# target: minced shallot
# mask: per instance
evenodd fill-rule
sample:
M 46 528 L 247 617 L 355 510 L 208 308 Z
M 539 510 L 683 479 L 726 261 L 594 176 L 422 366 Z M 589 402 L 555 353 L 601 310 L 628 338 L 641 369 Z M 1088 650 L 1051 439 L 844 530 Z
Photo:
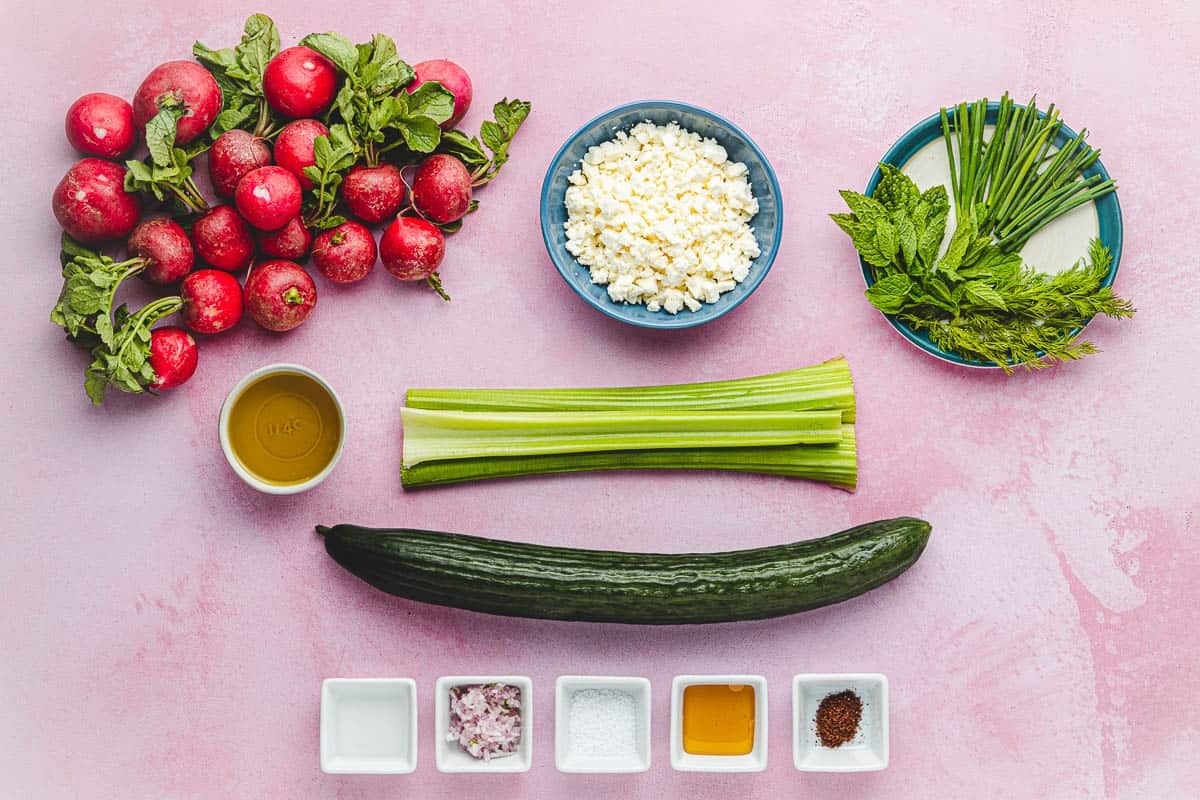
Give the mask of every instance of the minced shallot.
M 447 741 L 456 741 L 463 750 L 478 759 L 489 760 L 493 757 L 506 756 L 515 753 L 521 742 L 521 689 L 517 686 L 500 683 L 459 685 L 450 689 L 450 717 Z

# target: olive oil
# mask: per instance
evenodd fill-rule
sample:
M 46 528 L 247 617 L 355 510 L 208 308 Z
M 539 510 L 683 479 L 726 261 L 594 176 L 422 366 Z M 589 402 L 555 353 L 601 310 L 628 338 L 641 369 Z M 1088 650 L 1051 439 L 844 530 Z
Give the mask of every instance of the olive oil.
M 306 482 L 321 473 L 334 458 L 342 437 L 341 417 L 334 399 L 322 385 L 308 375 L 292 372 L 280 372 L 265 376 L 249 385 L 234 401 L 229 414 L 228 433 L 230 448 L 242 466 L 260 480 L 277 485 L 288 485 Z
M 685 686 L 683 694 L 682 724 L 683 748 L 685 752 L 698 755 L 744 755 L 752 752 L 754 747 L 755 715 L 755 688 L 749 685 L 700 684 Z

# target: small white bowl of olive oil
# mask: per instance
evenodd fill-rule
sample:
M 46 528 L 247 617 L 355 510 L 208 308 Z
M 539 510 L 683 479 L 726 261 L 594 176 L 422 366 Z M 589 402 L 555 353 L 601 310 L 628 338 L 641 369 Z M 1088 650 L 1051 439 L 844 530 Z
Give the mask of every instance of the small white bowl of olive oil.
M 266 494 L 289 495 L 306 491 L 320 484 L 333 470 L 342 455 L 346 429 L 344 409 L 335 391 L 319 374 L 298 364 L 278 363 L 255 369 L 235 385 L 224 401 L 219 418 L 219 433 L 222 450 L 233 471 L 250 486 Z

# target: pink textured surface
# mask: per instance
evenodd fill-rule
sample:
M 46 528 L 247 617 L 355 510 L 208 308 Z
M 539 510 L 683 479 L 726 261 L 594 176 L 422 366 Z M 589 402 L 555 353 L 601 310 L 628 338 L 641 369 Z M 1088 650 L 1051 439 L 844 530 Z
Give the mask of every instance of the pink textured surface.
M 8 11 L 2 46 L 9 112 L 2 137 L 6 263 L 3 364 L 5 545 L 0 570 L 0 795 L 7 797 L 598 797 L 915 797 L 1182 798 L 1200 793 L 1200 717 L 1194 672 L 1200 653 L 1196 379 L 1195 194 L 1200 165 L 1183 136 L 1187 95 L 1200 81 L 1200 17 L 1190 3 L 991 2 L 790 4 L 697 2 L 687 11 L 647 2 L 391 4 L 278 3 L 271 9 L 289 43 L 312 29 L 394 33 L 410 61 L 450 55 L 475 78 L 471 128 L 502 94 L 532 99 L 535 110 L 500 180 L 480 195 L 484 208 L 451 243 L 443 273 L 453 304 L 378 275 L 348 290 L 321 283 L 320 308 L 304 327 L 282 339 L 246 326 L 204 345 L 193 383 L 159 400 L 116 397 L 102 411 L 89 408 L 81 390 L 83 360 L 45 319 L 59 285 L 49 192 L 73 157 L 61 135 L 62 114 L 76 95 L 101 89 L 129 96 L 152 65 L 186 55 L 194 37 L 216 46 L 235 40 L 249 6 L 228 2 L 162 3 L 24 3 Z M 852 248 L 824 215 L 838 208 L 837 188 L 862 186 L 874 160 L 912 123 L 944 103 L 1005 90 L 1058 102 L 1069 124 L 1087 126 L 1120 184 L 1128 238 L 1117 287 L 1141 309 L 1134 322 L 1094 324 L 1102 356 L 1043 375 L 1006 377 L 945 367 L 911 349 L 866 305 Z M 403 494 L 398 481 L 399 404 L 408 385 L 580 385 L 717 379 L 808 364 L 841 352 L 851 360 L 860 394 L 861 491 L 854 495 L 785 480 L 727 475 L 601 475 L 540 479 Z M 625 327 L 584 307 L 554 273 L 540 243 L 536 203 L 546 160 L 579 122 L 613 105 L 650 96 L 687 100 L 726 114 L 753 135 L 779 170 L 788 218 L 781 258 L 757 295 L 731 315 L 705 328 L 666 336 Z M 787 620 L 699 629 L 650 630 L 499 620 L 392 600 L 344 573 L 324 555 L 312 523 L 406 524 L 574 545 L 698 550 L 771 544 L 900 513 L 931 519 L 935 536 L 918 567 L 864 599 Z M 221 459 L 214 426 L 224 393 L 247 370 L 275 360 L 296 360 L 319 370 L 341 391 L 351 420 L 344 462 L 321 489 L 294 499 L 262 497 L 240 484 Z M 519 777 L 439 775 L 432 764 L 433 682 L 440 673 L 528 673 L 536 685 L 534 771 Z M 791 765 L 789 678 L 798 671 L 886 672 L 892 685 L 892 767 L 883 773 L 849 776 L 798 774 Z M 678 774 L 668 767 L 668 693 L 675 672 L 762 672 L 770 682 L 769 769 L 759 776 Z M 635 777 L 561 775 L 553 767 L 552 681 L 559 673 L 643 674 L 653 681 L 653 769 Z M 410 777 L 332 777 L 318 770 L 318 694 L 324 676 L 414 676 L 420 696 L 420 768 Z

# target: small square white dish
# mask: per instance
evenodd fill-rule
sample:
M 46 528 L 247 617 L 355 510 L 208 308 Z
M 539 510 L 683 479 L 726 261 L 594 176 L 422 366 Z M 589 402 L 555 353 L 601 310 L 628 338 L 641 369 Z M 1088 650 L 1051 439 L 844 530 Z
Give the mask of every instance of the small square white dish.
M 651 763 L 651 686 L 647 679 L 639 677 L 585 676 L 561 676 L 556 679 L 555 726 L 555 763 L 558 770 L 565 773 L 632 773 L 648 771 Z M 610 740 L 613 751 L 600 752 L 577 740 L 573 734 L 590 735 L 572 731 L 572 719 L 583 721 L 582 714 L 590 710 L 600 714 L 598 706 L 606 692 L 624 692 L 632 698 L 632 707 L 626 702 L 608 695 L 610 700 L 622 704 L 613 708 L 614 722 L 628 729 L 612 731 Z M 577 692 L 601 692 L 600 698 L 594 695 L 581 695 L 578 708 L 575 699 Z
M 793 681 L 793 755 L 795 768 L 802 771 L 839 772 L 875 771 L 885 769 L 889 762 L 889 734 L 888 683 L 885 675 L 871 673 L 850 673 L 846 674 L 797 674 Z M 816 713 L 821 702 L 826 696 L 852 690 L 862 701 L 862 715 L 856 735 L 851 741 L 833 749 L 820 744 L 816 728 Z
M 532 763 L 533 732 L 532 727 L 533 692 L 531 679 L 524 676 L 444 676 L 437 680 L 435 688 L 435 763 L 439 771 L 449 773 L 476 772 L 524 772 L 529 770 Z M 461 749 L 456 741 L 447 741 L 450 724 L 450 689 L 460 685 L 501 683 L 519 687 L 521 700 L 521 737 L 517 749 L 514 753 L 485 760 L 476 758 Z
M 415 681 L 407 678 L 329 678 L 322 682 L 320 721 L 320 764 L 324 773 L 399 774 L 414 772 L 417 761 L 417 710 Z
M 754 675 L 679 675 L 674 678 L 672 685 L 670 740 L 670 757 L 672 768 L 681 771 L 731 772 L 755 772 L 765 770 L 767 765 L 767 752 L 768 708 L 767 683 L 765 677 Z M 753 688 L 755 695 L 755 717 L 753 746 L 751 752 L 741 755 L 700 755 L 685 751 L 683 745 L 683 712 L 684 690 L 691 685 L 747 685 Z

